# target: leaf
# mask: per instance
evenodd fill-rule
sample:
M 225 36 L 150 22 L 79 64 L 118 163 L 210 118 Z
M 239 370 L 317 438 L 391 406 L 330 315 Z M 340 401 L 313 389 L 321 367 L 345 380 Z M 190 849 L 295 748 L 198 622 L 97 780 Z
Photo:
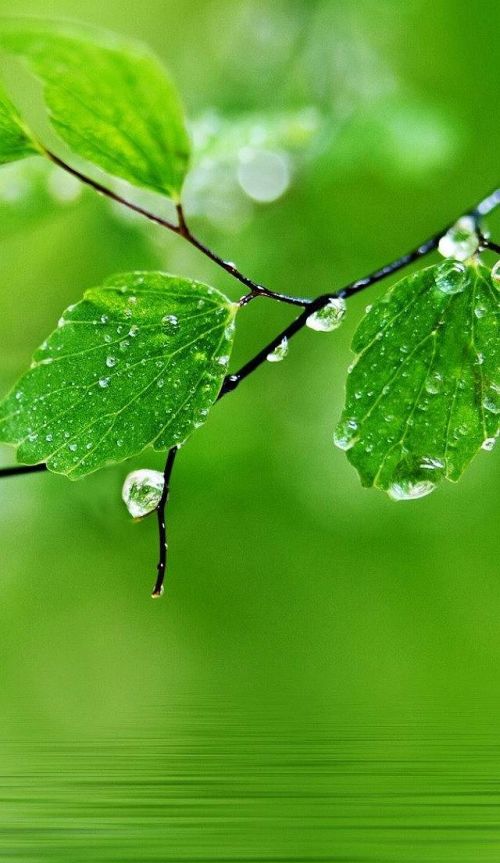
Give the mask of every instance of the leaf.
M 189 144 L 180 102 L 174 86 L 156 58 L 134 46 L 120 44 L 110 39 L 103 45 L 58 30 L 39 32 L 28 29 L 21 32 L 3 31 L 0 42 L 4 49 L 27 58 L 36 75 L 45 83 L 44 96 L 52 124 L 63 139 L 78 155 L 137 186 L 149 188 L 177 199 L 189 164 Z
M 385 489 L 394 499 L 408 499 L 428 494 L 442 477 L 456 482 L 479 447 L 491 449 L 498 431 L 498 416 L 500 409 L 500 354 L 498 338 L 499 289 L 489 270 L 479 263 L 471 262 L 465 265 L 450 261 L 425 269 L 400 281 L 369 311 L 354 336 L 353 349 L 359 356 L 348 377 L 345 409 L 335 434 L 336 445 L 348 451 L 348 458 L 358 471 L 363 485 Z
M 32 138 L 29 131 L 21 119 L 16 108 L 10 101 L 0 84 L 0 164 L 9 163 L 36 154 L 40 154 L 40 149 Z
M 165 450 L 184 441 L 193 430 L 202 425 L 218 394 L 227 369 L 237 307 L 219 292 L 203 284 L 157 272 L 141 272 L 114 276 L 99 287 L 86 291 L 83 300 L 66 310 L 57 328 L 35 354 L 32 366 L 0 405 L 0 441 L 18 444 L 18 457 L 21 462 L 31 464 L 45 461 L 49 469 L 76 479 L 114 462 L 118 462 L 138 453 L 150 444 L 157 450 Z

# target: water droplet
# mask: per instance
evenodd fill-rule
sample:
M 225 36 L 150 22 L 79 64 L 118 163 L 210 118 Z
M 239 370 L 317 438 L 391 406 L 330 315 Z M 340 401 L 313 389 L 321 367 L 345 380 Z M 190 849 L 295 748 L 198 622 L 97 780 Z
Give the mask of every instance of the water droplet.
M 106 324 L 109 320 L 109 316 L 105 314 L 102 314 L 100 318 L 100 320 L 102 324 Z
M 122 491 L 122 498 L 130 514 L 135 518 L 140 518 L 155 510 L 161 498 L 164 485 L 164 478 L 162 472 L 147 469 L 135 470 L 127 476 L 124 483 Z
M 492 269 L 491 274 L 492 279 L 496 284 L 497 288 L 498 287 L 500 286 L 500 260 L 495 263 L 495 264 Z
M 288 353 L 289 348 L 288 341 L 286 337 L 284 337 L 274 350 L 267 355 L 266 359 L 270 362 L 274 363 L 282 361 Z
M 424 480 L 414 481 L 409 479 L 394 483 L 389 487 L 388 492 L 389 496 L 394 500 L 414 500 L 426 496 L 435 490 L 436 484 L 429 480 Z
M 430 494 L 436 487 L 437 481 L 444 476 L 445 464 L 440 458 L 433 456 L 419 456 L 407 455 L 399 462 L 394 471 L 391 484 L 388 489 L 389 496 L 395 500 L 413 500 Z M 428 476 L 432 473 L 432 479 Z
M 63 317 L 61 317 L 58 321 L 58 325 L 57 323 L 58 328 L 60 328 L 64 326 L 66 322 L 65 318 Z
M 420 459 L 419 467 L 424 470 L 441 470 L 445 468 L 445 463 L 440 459 L 436 457 L 425 456 Z
M 76 443 L 72 443 L 68 445 L 68 449 L 73 452 L 77 450 L 77 445 Z
M 499 401 L 492 396 L 488 395 L 485 395 L 482 401 L 482 405 L 484 409 L 494 414 L 500 413 L 500 405 Z
M 127 302 L 131 304 L 135 304 L 137 302 L 137 298 L 135 295 L 131 295 L 127 297 Z
M 366 314 L 370 314 L 369 313 L 372 309 L 373 308 L 373 304 L 370 304 L 366 306 L 365 311 Z
M 129 332 L 128 334 L 133 337 L 134 337 L 138 334 L 139 330 L 139 327 L 136 325 L 132 325 L 129 330 Z
M 49 433 L 49 434 L 46 435 L 45 439 L 47 442 L 51 442 L 53 439 L 53 435 Z
M 464 289 L 466 285 L 466 270 L 462 263 L 454 262 L 449 262 L 439 266 L 435 276 L 435 282 L 436 286 L 442 293 L 449 294 L 454 294 L 461 293 Z
M 353 447 L 357 440 L 356 433 L 358 429 L 358 422 L 352 418 L 341 422 L 337 426 L 334 433 L 334 444 L 340 449 L 345 451 Z
M 162 317 L 162 323 L 165 325 L 169 326 L 174 327 L 174 328 L 178 326 L 178 319 L 175 315 L 171 314 L 169 314 Z
M 228 364 L 229 360 L 229 356 L 228 355 L 224 355 L 217 358 L 217 363 L 222 366 L 226 366 Z
M 477 235 L 475 223 L 473 218 L 469 216 L 465 216 L 458 220 L 454 226 L 440 239 L 438 247 L 439 252 L 446 258 L 452 258 L 458 261 L 464 261 L 472 257 L 479 247 L 479 239 Z
M 442 390 L 443 380 L 442 375 L 437 371 L 431 372 L 426 380 L 424 385 L 427 392 L 432 395 L 438 394 Z
M 124 351 L 129 347 L 130 343 L 128 340 L 122 340 L 119 345 L 121 351 Z
M 157 386 L 158 388 L 162 388 L 164 385 L 164 379 L 160 378 L 157 382 Z
M 494 437 L 489 437 L 484 440 L 482 444 L 482 449 L 489 452 L 493 450 L 494 447 L 496 442 L 496 438 Z
M 100 378 L 98 382 L 100 387 L 103 388 L 104 388 L 108 387 L 110 379 L 105 377 L 101 378 Z
M 110 368 L 114 367 L 115 366 L 117 361 L 115 357 L 113 356 L 108 356 L 106 359 L 106 366 Z
M 474 309 L 475 317 L 480 318 L 484 317 L 487 313 L 487 308 L 483 306 L 476 306 Z
M 332 298 L 324 307 L 311 314 L 306 320 L 306 324 L 309 328 L 319 332 L 329 332 L 338 328 L 342 322 L 346 312 L 346 304 L 344 298 Z

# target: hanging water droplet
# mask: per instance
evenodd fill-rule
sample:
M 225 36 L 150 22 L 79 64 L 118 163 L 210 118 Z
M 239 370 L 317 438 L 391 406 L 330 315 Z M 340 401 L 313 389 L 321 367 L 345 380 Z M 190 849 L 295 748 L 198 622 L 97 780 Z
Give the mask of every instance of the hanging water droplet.
M 101 378 L 100 378 L 98 382 L 100 387 L 103 388 L 104 388 L 108 387 L 110 379 L 105 377 Z
M 496 438 L 494 437 L 489 437 L 484 440 L 482 444 L 482 449 L 489 452 L 493 450 L 494 447 L 496 442 Z
M 340 449 L 345 451 L 353 447 L 357 440 L 356 433 L 358 429 L 358 422 L 352 418 L 341 422 L 337 426 L 334 433 L 334 444 Z
M 115 366 L 117 361 L 115 357 L 113 356 L 108 356 L 106 359 L 106 366 L 110 368 L 114 367 Z
M 122 490 L 122 498 L 130 514 L 135 518 L 140 518 L 155 510 L 161 498 L 164 486 L 164 478 L 162 473 L 158 471 L 146 469 L 142 469 L 131 472 L 126 478 Z
M 463 264 L 454 261 L 442 264 L 438 268 L 435 277 L 435 282 L 436 286 L 442 293 L 449 294 L 454 294 L 461 293 L 466 286 L 466 270 Z
M 287 355 L 289 349 L 288 340 L 285 336 L 274 350 L 267 355 L 266 359 L 270 362 L 274 363 L 282 361 Z
M 434 456 L 419 456 L 407 455 L 399 462 L 394 471 L 391 483 L 387 491 L 392 500 L 411 500 L 426 496 L 435 490 L 438 481 L 445 475 L 445 464 L 443 460 Z M 432 473 L 432 479 L 429 478 Z
M 394 483 L 389 487 L 388 492 L 389 496 L 394 500 L 414 500 L 426 496 L 435 490 L 436 484 L 429 480 L 420 480 L 414 481 L 409 479 Z
M 342 322 L 346 312 L 346 304 L 344 298 L 332 298 L 325 306 L 311 314 L 306 321 L 306 325 L 311 329 L 320 332 L 329 332 L 338 328 Z
M 470 216 L 465 216 L 458 220 L 454 226 L 440 239 L 438 247 L 439 252 L 446 258 L 453 258 L 458 261 L 464 261 L 472 257 L 479 247 L 479 240 L 474 219 Z
M 496 284 L 497 287 L 500 287 L 500 260 L 495 263 L 495 264 L 492 269 L 491 274 L 492 279 Z

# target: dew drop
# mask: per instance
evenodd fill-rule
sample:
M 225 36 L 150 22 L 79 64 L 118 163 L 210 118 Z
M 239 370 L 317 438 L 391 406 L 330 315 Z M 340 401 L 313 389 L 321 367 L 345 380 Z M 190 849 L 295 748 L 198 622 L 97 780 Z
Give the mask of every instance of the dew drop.
M 226 366 L 228 364 L 229 360 L 229 356 L 228 355 L 224 355 L 217 358 L 217 363 L 222 366 Z
M 110 368 L 111 368 L 115 366 L 117 361 L 115 357 L 110 355 L 106 359 L 106 366 Z
M 98 382 L 100 387 L 103 388 L 104 388 L 108 387 L 110 379 L 105 377 L 101 378 L 100 378 Z
M 500 286 L 500 260 L 495 263 L 495 264 L 492 269 L 491 274 L 492 279 L 496 284 L 497 288 L 498 287 Z
M 280 362 L 287 356 L 289 348 L 288 340 L 285 336 L 274 350 L 267 355 L 266 359 L 270 362 L 275 363 Z
M 479 240 L 476 230 L 474 219 L 468 215 L 458 220 L 454 226 L 440 239 L 438 247 L 440 254 L 447 258 L 452 258 L 458 261 L 464 261 L 472 257 L 479 247 Z
M 306 325 L 311 329 L 320 332 L 329 332 L 338 328 L 342 322 L 346 312 L 346 304 L 344 298 L 332 298 L 324 307 L 311 314 L 306 321 Z
M 426 496 L 435 490 L 436 484 L 429 480 L 423 480 L 413 481 L 409 479 L 394 483 L 389 487 L 388 492 L 389 496 L 394 500 L 414 500 Z
M 482 444 L 482 449 L 489 452 L 493 450 L 494 447 L 496 442 L 496 438 L 494 437 L 489 437 L 484 440 Z
M 129 334 L 131 337 L 135 337 L 138 333 L 139 331 L 139 327 L 136 325 L 132 325 L 129 330 Z
M 164 478 L 162 473 L 158 471 L 146 469 L 142 469 L 131 472 L 126 478 L 122 490 L 122 498 L 131 516 L 135 518 L 140 518 L 154 511 L 160 501 L 164 485 Z
M 426 392 L 432 395 L 436 395 L 441 391 L 443 384 L 443 380 L 442 375 L 437 371 L 435 371 L 430 373 L 426 380 L 424 385 Z
M 102 324 L 106 324 L 109 320 L 109 316 L 105 314 L 102 314 L 100 318 L 100 320 Z
M 76 443 L 72 443 L 68 445 L 68 449 L 73 452 L 75 452 L 77 449 L 77 445 Z
M 352 418 L 341 422 L 337 426 L 334 433 L 334 444 L 340 449 L 345 451 L 353 447 L 357 440 L 358 439 L 356 433 L 358 429 L 358 422 Z
M 435 276 L 435 282 L 436 286 L 442 293 L 449 294 L 454 294 L 461 293 L 464 289 L 466 285 L 466 271 L 464 265 L 454 261 L 443 264 L 439 266 Z
M 162 317 L 162 324 L 169 326 L 174 328 L 178 326 L 178 319 L 175 315 L 171 314 L 169 314 Z

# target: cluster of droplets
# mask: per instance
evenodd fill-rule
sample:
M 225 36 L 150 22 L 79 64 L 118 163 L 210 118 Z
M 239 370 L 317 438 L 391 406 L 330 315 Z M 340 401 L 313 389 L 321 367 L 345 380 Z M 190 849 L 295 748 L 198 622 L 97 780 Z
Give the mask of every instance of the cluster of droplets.
M 140 518 L 149 514 L 155 510 L 160 502 L 164 486 L 164 478 L 161 472 L 149 469 L 141 469 L 129 473 L 125 480 L 122 490 L 122 498 L 130 514 L 134 518 Z
M 310 315 L 306 321 L 306 325 L 311 329 L 320 332 L 330 332 L 336 329 L 341 325 L 346 313 L 346 303 L 344 299 L 340 297 L 336 297 L 329 300 L 327 304 Z
M 457 261 L 465 261 L 469 259 L 477 252 L 480 242 L 477 232 L 475 220 L 472 216 L 462 216 L 446 233 L 440 240 L 438 246 L 438 250 L 444 257 L 454 259 Z

